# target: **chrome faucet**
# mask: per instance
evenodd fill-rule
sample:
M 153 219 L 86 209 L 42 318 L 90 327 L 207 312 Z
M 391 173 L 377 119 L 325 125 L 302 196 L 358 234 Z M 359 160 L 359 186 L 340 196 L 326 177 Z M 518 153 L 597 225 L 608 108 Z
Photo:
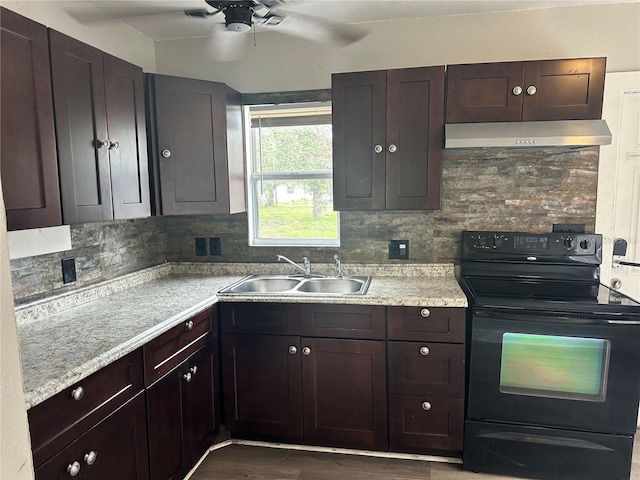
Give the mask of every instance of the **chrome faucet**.
M 310 261 L 307 257 L 303 257 L 303 263 L 304 267 L 303 267 L 286 257 L 281 255 L 277 255 L 278 262 L 279 261 L 284 260 L 299 269 L 303 272 L 305 276 L 310 276 L 311 274 L 311 265 Z
M 336 272 L 336 277 L 338 278 L 342 278 L 342 270 L 341 261 L 337 254 L 334 255 L 334 256 Z

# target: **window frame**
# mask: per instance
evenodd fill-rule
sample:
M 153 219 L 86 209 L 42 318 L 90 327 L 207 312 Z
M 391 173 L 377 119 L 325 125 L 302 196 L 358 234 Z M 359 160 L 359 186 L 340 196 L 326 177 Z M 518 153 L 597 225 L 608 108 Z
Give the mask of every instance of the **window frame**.
M 336 223 L 337 237 L 331 239 L 309 238 L 258 238 L 259 216 L 259 201 L 258 197 L 259 183 L 266 180 L 294 180 L 333 179 L 333 169 L 326 171 L 311 170 L 302 172 L 264 172 L 254 164 L 256 160 L 255 155 L 256 150 L 251 115 L 252 110 L 262 108 L 276 111 L 286 109 L 306 107 L 322 107 L 331 106 L 331 101 L 315 101 L 309 100 L 278 104 L 243 104 L 243 110 L 246 134 L 245 139 L 247 155 L 246 166 L 247 209 L 248 237 L 249 246 L 308 247 L 340 247 L 340 212 L 334 210 L 336 214 Z M 303 122 L 292 122 L 290 126 L 299 125 L 316 125 L 322 123 L 311 123 Z

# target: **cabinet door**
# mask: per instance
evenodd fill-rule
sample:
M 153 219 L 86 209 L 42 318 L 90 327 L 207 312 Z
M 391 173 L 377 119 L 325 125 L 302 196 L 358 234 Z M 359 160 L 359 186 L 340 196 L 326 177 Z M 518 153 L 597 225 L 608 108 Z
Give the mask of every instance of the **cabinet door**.
M 406 210 L 439 209 L 441 205 L 441 191 L 444 118 L 444 66 L 395 70 L 387 70 L 386 190 L 386 210 L 402 209 Z
M 229 194 L 227 180 L 225 88 L 224 84 L 205 81 L 159 75 L 154 75 L 155 119 L 157 135 L 158 166 L 162 208 L 162 214 L 208 214 L 229 212 Z
M 49 61 L 49 51 L 46 27 L 6 9 L 0 7 L 1 48 L 0 82 L 2 105 L 0 112 L 0 149 L 2 153 L 0 167 L 8 230 L 26 229 L 60 225 L 62 221 L 59 188 Z
M 182 404 L 184 395 L 184 389 L 187 383 L 184 377 L 188 370 L 186 362 L 184 362 L 155 383 L 147 389 L 147 403 L 150 473 L 150 480 L 159 480 L 180 479 L 190 468 L 191 458 L 186 439 L 187 434 L 183 416 Z
M 522 121 L 545 120 L 600 119 L 602 112 L 606 58 L 592 58 L 589 59 L 551 60 L 525 63 L 525 78 L 523 86 L 523 110 Z M 535 89 L 535 93 L 530 94 L 528 90 L 532 85 Z
M 291 438 L 300 438 L 302 434 L 302 392 L 300 358 L 300 338 L 295 336 L 239 335 L 223 335 L 223 376 L 225 415 L 225 426 L 235 434 Z
M 103 59 L 105 78 L 105 87 L 107 122 L 110 146 L 109 151 L 114 218 L 119 219 L 150 216 L 149 175 L 146 136 L 144 93 L 144 76 L 141 68 L 105 53 Z
M 454 123 L 520 121 L 522 114 L 522 100 L 524 93 L 524 64 L 520 62 L 507 62 L 505 63 L 491 63 L 452 65 L 447 67 L 447 90 L 446 123 Z M 520 86 L 520 93 L 513 89 Z
M 106 122 L 104 78 L 102 52 L 92 47 L 53 30 L 49 30 L 50 38 L 54 103 L 63 215 L 64 223 L 69 224 L 113 219 L 107 126 Z
M 212 444 L 212 435 L 217 428 L 216 415 L 215 409 L 217 408 L 216 402 L 217 394 L 215 386 L 215 357 L 209 345 L 192 356 L 188 362 L 189 371 L 193 375 L 186 389 L 185 408 L 185 420 L 188 427 L 187 434 L 191 459 L 191 465 L 194 465 Z
M 348 340 L 309 338 L 301 339 L 303 357 L 302 361 L 304 412 L 304 437 L 309 442 L 340 447 L 387 450 L 387 411 L 386 388 L 385 345 L 383 341 Z
M 334 74 L 332 80 L 333 164 L 333 197 L 335 210 L 381 210 L 385 208 L 386 94 L 386 72 L 382 71 Z
M 144 394 L 141 393 L 131 401 L 112 414 L 77 440 L 79 460 L 81 464 L 81 479 L 102 480 L 111 480 L 115 478 L 122 480 L 139 480 L 148 478 L 148 472 L 149 464 L 148 460 L 146 415 Z
M 460 398 L 442 398 L 426 396 L 421 397 L 389 395 L 389 446 L 391 451 L 415 453 L 459 452 L 463 445 L 464 400 Z
M 464 345 L 424 342 L 405 342 L 389 341 L 388 346 L 388 377 L 389 393 L 399 395 L 427 395 L 441 397 L 464 398 L 464 380 L 465 370 Z

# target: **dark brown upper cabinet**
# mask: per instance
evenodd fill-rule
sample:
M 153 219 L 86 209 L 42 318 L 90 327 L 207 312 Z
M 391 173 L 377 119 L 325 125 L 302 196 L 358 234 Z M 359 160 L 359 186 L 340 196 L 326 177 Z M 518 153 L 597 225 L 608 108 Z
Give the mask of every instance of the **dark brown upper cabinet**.
M 49 30 L 59 168 L 64 222 L 68 224 L 150 216 L 149 180 L 144 101 L 144 76 L 141 68 L 109 55 L 95 48 L 53 30 Z
M 164 215 L 234 213 L 245 211 L 244 154 L 240 94 L 224 84 L 206 81 L 161 75 L 148 75 L 150 141 L 152 155 L 155 213 Z
M 438 209 L 441 205 L 441 187 L 444 113 L 444 66 L 337 74 L 332 75 L 333 129 L 333 182 L 335 210 L 413 210 Z
M 0 167 L 8 230 L 16 230 L 60 225 L 62 221 L 59 187 L 49 61 L 49 48 L 46 27 L 4 8 L 0 8 L 1 50 L 0 61 L 0 95 L 2 103 L 0 127 Z
M 446 118 L 447 123 L 560 120 L 601 119 L 606 58 L 576 59 L 454 65 L 447 67 L 447 95 Z

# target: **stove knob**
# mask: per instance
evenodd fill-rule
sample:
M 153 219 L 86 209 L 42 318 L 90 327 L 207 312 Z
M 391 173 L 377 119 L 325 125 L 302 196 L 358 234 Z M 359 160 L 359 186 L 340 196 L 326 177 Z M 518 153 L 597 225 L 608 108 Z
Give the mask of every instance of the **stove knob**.
M 581 249 L 586 250 L 589 248 L 590 244 L 589 240 L 587 239 L 582 239 L 579 244 Z
M 570 249 L 574 247 L 574 239 L 571 237 L 565 237 L 563 241 L 563 245 L 568 249 Z
M 494 248 L 498 247 L 502 244 L 503 240 L 502 236 L 497 234 L 494 234 L 491 239 L 491 243 Z
M 486 237 L 482 236 L 478 236 L 476 244 L 476 246 L 480 247 L 484 247 L 486 244 Z

